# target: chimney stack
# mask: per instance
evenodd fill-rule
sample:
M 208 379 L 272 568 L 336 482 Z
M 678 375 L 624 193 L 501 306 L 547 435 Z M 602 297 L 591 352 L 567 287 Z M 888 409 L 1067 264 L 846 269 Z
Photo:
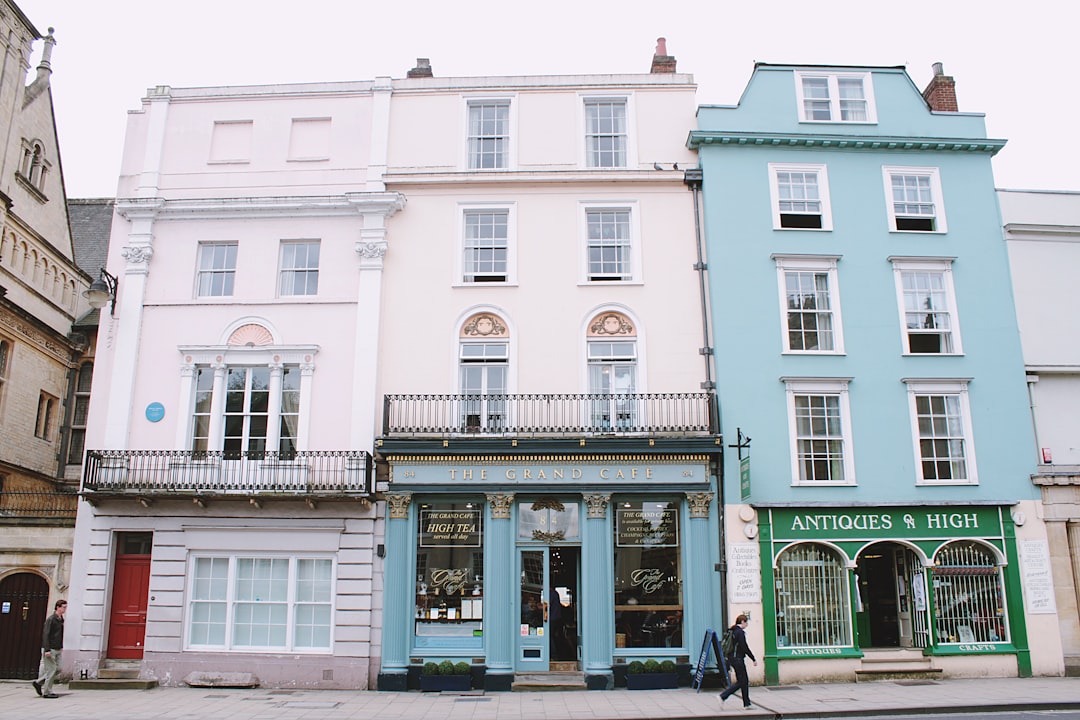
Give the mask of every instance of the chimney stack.
M 428 78 L 433 77 L 433 72 L 429 58 L 417 58 L 416 66 L 407 72 L 407 78 Z
M 662 37 L 657 39 L 657 46 L 652 61 L 650 73 L 663 73 L 672 74 L 676 72 L 676 58 L 667 54 L 666 43 L 666 39 Z
M 932 65 L 934 76 L 923 92 L 923 96 L 932 111 L 945 112 L 958 112 L 958 107 L 956 95 L 954 77 L 944 75 L 942 62 L 937 62 Z

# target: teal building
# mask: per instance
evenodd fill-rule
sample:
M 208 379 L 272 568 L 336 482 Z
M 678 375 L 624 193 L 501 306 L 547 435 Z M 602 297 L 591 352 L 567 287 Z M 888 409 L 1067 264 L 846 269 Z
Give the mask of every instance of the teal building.
M 1033 647 L 1030 639 L 1052 629 L 1053 599 L 1038 571 L 1047 547 L 1032 475 L 1034 446 L 1016 318 L 990 160 L 1006 143 L 987 137 L 983 115 L 957 111 L 954 81 L 936 64 L 930 85 L 921 93 L 903 67 L 758 65 L 737 106 L 702 105 L 687 144 L 699 154 L 701 176 L 696 178 L 704 219 L 721 430 L 739 448 L 724 459 L 726 583 L 729 615 L 748 610 L 763 620 L 752 627 L 764 649 L 765 683 L 878 676 L 886 672 L 923 676 L 1056 674 L 1053 647 Z

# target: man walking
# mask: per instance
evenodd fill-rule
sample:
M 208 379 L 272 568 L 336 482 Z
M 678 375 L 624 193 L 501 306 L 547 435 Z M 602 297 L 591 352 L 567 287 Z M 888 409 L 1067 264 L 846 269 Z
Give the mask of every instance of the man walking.
M 744 710 L 752 707 L 749 698 L 749 682 L 747 670 L 744 659 L 749 656 L 755 667 L 757 664 L 756 659 L 749 647 L 746 640 L 745 630 L 750 619 L 744 614 L 739 614 L 732 628 L 734 640 L 734 652 L 728 661 L 735 670 L 736 678 L 719 696 L 722 707 L 727 698 L 733 695 L 736 691 L 741 690 Z
M 63 644 L 64 622 L 64 615 L 66 611 L 67 601 L 61 599 L 56 601 L 53 614 L 46 620 L 43 630 L 42 649 L 42 673 L 32 684 L 38 695 L 47 699 L 53 699 L 59 697 L 51 691 L 60 667 Z

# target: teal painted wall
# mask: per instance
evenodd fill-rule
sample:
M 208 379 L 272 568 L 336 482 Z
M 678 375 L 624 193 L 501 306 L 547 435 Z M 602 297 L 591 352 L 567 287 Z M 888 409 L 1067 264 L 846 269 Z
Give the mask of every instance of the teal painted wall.
M 697 148 L 704 174 L 703 199 L 718 388 L 724 434 L 732 443 L 737 426 L 751 437 L 752 502 L 909 502 L 1014 501 L 1039 497 L 1029 478 L 1034 469 L 1034 444 L 1008 266 L 989 153 L 788 147 L 750 144 L 702 144 Z M 738 108 L 701 107 L 698 131 L 790 134 L 986 138 L 981 115 L 932 114 L 903 70 L 872 70 L 878 124 L 799 123 L 793 68 L 758 68 Z M 852 377 L 849 387 L 856 487 L 793 487 L 784 377 Z M 968 378 L 978 486 L 918 486 L 905 378 Z M 846 355 L 782 355 L 782 318 L 774 253 L 835 255 Z M 952 269 L 963 349 L 963 356 L 905 356 L 891 256 L 954 257 Z M 831 231 L 774 230 L 768 163 L 811 163 L 827 165 L 833 227 Z M 947 233 L 890 232 L 882 165 L 939 168 Z M 725 459 L 725 494 L 728 503 L 738 500 L 738 461 L 733 451 Z

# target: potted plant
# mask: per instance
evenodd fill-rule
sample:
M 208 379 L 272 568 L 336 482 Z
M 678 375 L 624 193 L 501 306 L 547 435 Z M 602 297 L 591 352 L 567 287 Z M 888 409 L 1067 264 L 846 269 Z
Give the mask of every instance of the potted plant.
M 449 660 L 445 660 L 439 663 L 427 662 L 423 665 L 420 680 L 420 690 L 425 691 L 465 691 L 471 689 L 471 667 L 469 663 L 463 661 L 455 663 Z
M 635 660 L 627 665 L 627 688 L 631 690 L 662 689 L 675 689 L 678 684 L 678 677 L 675 663 L 671 660 L 658 661 L 654 659 L 650 659 L 643 662 Z

